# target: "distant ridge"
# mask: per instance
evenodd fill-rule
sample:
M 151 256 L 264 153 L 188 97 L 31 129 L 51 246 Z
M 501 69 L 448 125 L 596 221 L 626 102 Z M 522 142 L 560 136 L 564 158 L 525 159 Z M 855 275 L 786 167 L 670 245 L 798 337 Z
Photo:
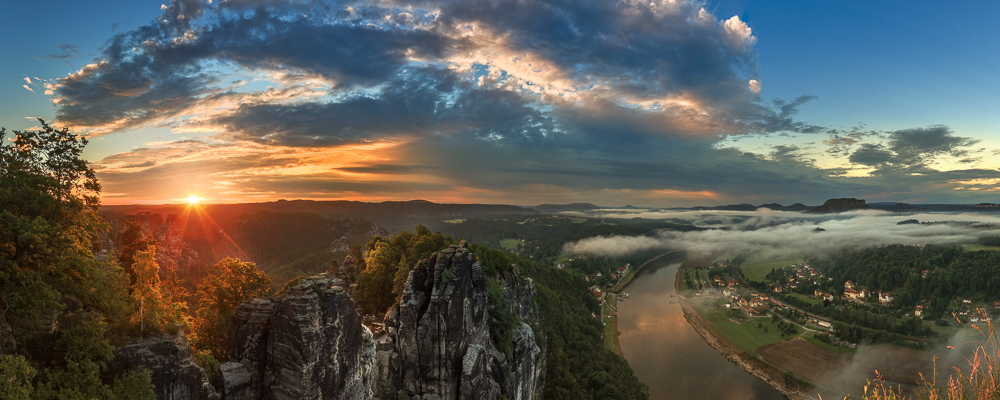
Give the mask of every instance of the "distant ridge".
M 865 199 L 847 198 L 839 198 L 835 199 L 828 199 L 822 206 L 806 211 L 808 213 L 832 213 L 866 209 L 874 209 L 866 204 Z
M 603 208 L 596 205 L 588 203 L 573 203 L 569 204 L 542 204 L 537 206 L 531 207 L 538 210 L 549 211 L 578 211 L 599 209 Z
M 802 203 L 798 203 L 788 206 L 783 206 L 777 203 L 770 203 L 757 206 L 752 204 L 745 203 L 733 205 L 715 206 L 710 207 L 704 206 L 690 208 L 696 210 L 711 210 L 734 211 L 754 211 L 760 208 L 767 208 L 776 211 L 806 211 L 814 208 L 815 207 L 803 205 Z

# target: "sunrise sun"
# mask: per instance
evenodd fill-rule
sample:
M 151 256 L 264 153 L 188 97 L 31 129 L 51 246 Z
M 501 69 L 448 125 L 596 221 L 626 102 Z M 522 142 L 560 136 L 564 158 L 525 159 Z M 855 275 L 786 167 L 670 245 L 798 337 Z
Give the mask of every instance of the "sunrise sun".
M 196 205 L 202 202 L 206 199 L 195 194 L 191 194 L 183 200 L 190 205 Z

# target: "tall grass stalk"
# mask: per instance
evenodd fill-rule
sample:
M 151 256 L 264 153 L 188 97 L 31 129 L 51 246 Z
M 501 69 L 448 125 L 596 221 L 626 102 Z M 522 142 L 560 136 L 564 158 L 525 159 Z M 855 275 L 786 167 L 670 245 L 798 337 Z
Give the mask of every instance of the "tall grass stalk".
M 959 352 L 969 365 L 967 370 L 954 366 L 945 383 L 939 385 L 937 373 L 937 356 L 934 357 L 934 375 L 929 381 L 921 373 L 920 383 L 913 393 L 904 393 L 898 385 L 891 385 L 884 382 L 881 375 L 876 370 L 876 379 L 866 384 L 862 400 L 897 400 L 908 399 L 931 400 L 967 400 L 1000 399 L 1000 339 L 984 309 L 976 309 L 982 319 L 987 321 L 986 331 L 974 325 L 965 325 L 965 330 L 977 338 L 964 344 L 974 344 L 975 348 L 971 356 Z M 952 345 L 947 347 L 958 352 Z

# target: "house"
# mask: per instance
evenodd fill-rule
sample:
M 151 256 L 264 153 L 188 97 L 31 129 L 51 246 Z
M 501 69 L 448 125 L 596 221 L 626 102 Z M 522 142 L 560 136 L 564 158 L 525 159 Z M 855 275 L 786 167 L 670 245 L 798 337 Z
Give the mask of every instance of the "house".
M 818 324 L 820 326 L 829 329 L 832 327 L 831 323 L 826 321 L 819 321 Z
M 814 294 L 816 297 L 820 297 L 824 296 L 825 293 L 821 290 L 818 289 L 814 290 Z
M 716 275 L 718 274 L 714 275 L 713 280 L 714 280 L 716 284 L 721 284 L 721 279 L 720 275 Z
M 930 271 L 928 270 L 923 270 L 921 274 L 922 276 L 922 278 L 927 278 L 928 275 Z
M 850 280 L 847 280 L 844 285 L 845 289 L 855 289 L 855 283 Z
M 833 299 L 833 295 L 831 294 L 824 294 L 823 299 L 824 300 L 831 301 L 832 303 Z
M 917 305 L 915 311 L 914 310 L 914 315 L 918 317 L 921 317 L 923 312 L 923 306 L 921 305 Z
M 850 299 L 859 299 L 860 297 L 860 293 L 856 290 L 852 288 L 848 289 L 845 289 L 844 294 L 845 292 L 845 297 L 849 298 Z
M 871 293 L 869 290 L 863 289 L 859 291 L 860 298 L 869 298 L 871 297 Z
M 627 266 L 629 265 L 624 265 L 617 268 L 618 273 L 622 273 L 622 274 L 626 273 L 629 267 Z
M 557 266 L 558 269 L 563 269 L 565 268 L 565 264 L 561 263 L 558 263 Z
M 727 286 L 731 288 L 736 286 L 738 285 L 738 281 L 734 280 L 730 280 Z
M 884 304 L 889 303 L 893 301 L 893 297 L 888 293 L 879 292 L 879 302 Z
M 602 273 L 598 272 L 596 275 L 596 277 L 600 278 L 601 276 L 602 278 Z

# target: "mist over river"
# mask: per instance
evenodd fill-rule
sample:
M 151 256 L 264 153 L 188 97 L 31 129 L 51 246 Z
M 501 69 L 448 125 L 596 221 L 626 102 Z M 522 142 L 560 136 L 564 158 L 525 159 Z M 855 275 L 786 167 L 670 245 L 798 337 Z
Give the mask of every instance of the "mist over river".
M 715 349 L 709 346 L 684 318 L 674 290 L 675 277 L 680 263 L 676 258 L 665 257 L 648 265 L 625 290 L 631 296 L 626 300 L 618 302 L 618 328 L 621 333 L 620 344 L 625 357 L 639 379 L 648 385 L 651 399 L 707 399 L 730 400 L 755 399 L 761 400 L 786 399 L 781 393 L 759 380 L 728 360 Z

